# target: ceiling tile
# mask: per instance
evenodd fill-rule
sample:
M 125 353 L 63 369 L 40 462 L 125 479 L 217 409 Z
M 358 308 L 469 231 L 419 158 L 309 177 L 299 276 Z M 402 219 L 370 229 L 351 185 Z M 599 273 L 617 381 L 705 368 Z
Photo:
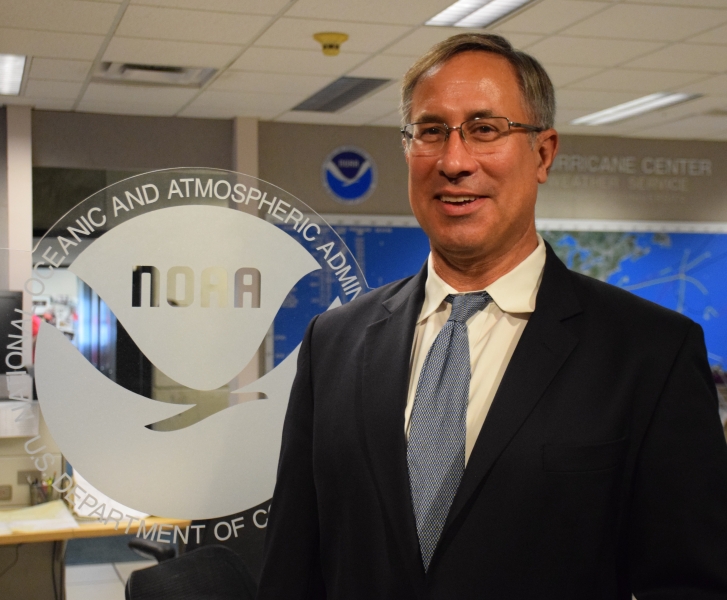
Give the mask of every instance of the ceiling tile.
M 363 53 L 344 52 L 335 57 L 325 56 L 321 50 L 301 50 L 251 47 L 245 51 L 241 57 L 231 65 L 230 69 L 254 72 L 278 73 L 339 76 L 365 60 L 370 55 Z
M 197 11 L 141 6 L 130 6 L 125 13 L 116 31 L 116 35 L 124 37 L 216 43 L 217 44 L 233 44 L 241 46 L 249 42 L 269 21 L 269 17 Z
M 711 77 L 691 84 L 683 87 L 679 91 L 691 93 L 697 93 L 723 97 L 727 96 L 727 75 L 724 74 Z
M 438 27 L 422 26 L 386 49 L 385 54 L 408 56 L 417 58 L 425 53 L 434 45 L 454 35 L 468 32 L 481 33 L 483 30 L 467 29 L 452 27 Z M 541 34 L 517 33 L 507 33 L 505 36 L 515 48 L 524 48 L 544 38 Z
M 586 67 L 570 65 L 548 65 L 547 72 L 553 82 L 554 86 L 559 87 L 565 86 L 573 82 L 595 74 L 603 69 L 600 67 Z
M 527 33 L 552 34 L 574 23 L 610 6 L 610 2 L 586 2 L 570 0 L 545 0 L 519 13 L 512 18 L 493 28 L 496 33 L 520 32 Z
M 297 99 L 289 95 L 218 91 L 212 90 L 206 90 L 190 104 L 190 106 L 214 108 L 231 108 L 258 109 L 268 111 L 272 111 L 278 114 L 289 109 L 297 103 Z
M 596 39 L 563 36 L 557 36 L 548 38 L 531 46 L 528 51 L 544 64 L 547 68 L 550 63 L 557 64 L 587 66 L 614 66 L 660 48 L 662 44 L 654 42 Z
M 410 29 L 406 26 L 356 23 L 351 22 L 343 24 L 337 21 L 281 18 L 272 25 L 254 45 L 281 48 L 320 49 L 320 44 L 311 37 L 316 33 L 327 31 L 338 31 L 342 30 L 349 35 L 349 39 L 341 47 L 341 52 L 376 52 L 402 35 Z
M 411 57 L 403 56 L 377 55 L 366 62 L 349 73 L 350 75 L 360 77 L 400 79 L 404 75 L 412 65 L 413 61 Z
M 41 57 L 48 57 L 70 59 L 94 59 L 105 37 L 99 35 L 44 32 L 31 30 L 0 28 L 0 53 L 10 53 Z
M 275 121 L 302 123 L 320 124 L 341 125 L 363 125 L 369 121 L 371 117 L 359 115 L 346 115 L 342 113 L 329 113 L 298 111 L 290 111 L 276 118 Z
M 668 131 L 657 129 L 653 130 L 645 130 L 641 132 L 636 132 L 629 136 L 624 136 L 643 139 L 670 139 L 674 140 L 678 139 L 695 141 L 727 141 L 727 132 L 723 131 L 719 132 L 714 132 L 708 135 L 701 137 L 696 137 L 683 133 L 680 135 L 676 134 L 676 135 Z
M 623 2 L 629 4 L 667 5 L 672 6 L 678 6 L 690 8 L 698 7 L 713 8 L 724 8 L 725 4 L 724 0 L 620 0 Z
M 197 116 L 229 118 L 236 116 L 252 116 L 264 119 L 270 119 L 288 110 L 297 103 L 297 99 L 288 95 L 258 94 L 253 93 L 213 91 L 206 90 L 179 114 L 186 116 Z
M 34 80 L 32 79 L 28 81 L 24 94 L 29 97 L 39 97 L 53 99 L 76 99 L 81 91 L 82 83 L 59 81 L 50 81 Z
M 108 31 L 118 10 L 118 5 L 78 0 L 32 0 L 12 1 L 2 0 L 0 4 L 3 27 L 74 33 L 92 33 L 105 35 Z
M 641 130 L 637 133 L 640 135 L 646 134 L 657 135 L 661 138 L 667 138 L 671 137 L 685 139 L 722 139 L 727 131 L 727 116 L 715 116 L 699 115 L 690 117 L 677 121 Z
M 575 89 L 636 92 L 645 93 L 654 93 L 662 91 L 671 91 L 696 80 L 704 78 L 705 74 L 673 71 L 656 71 L 629 69 L 612 69 L 572 84 L 568 88 Z
M 398 80 L 391 83 L 382 88 L 380 91 L 376 92 L 375 97 L 384 99 L 383 98 L 396 100 L 397 104 L 398 104 L 401 94 L 402 80 Z
M 701 72 L 720 73 L 724 71 L 727 64 L 727 46 L 683 44 L 675 44 L 634 60 L 624 65 L 630 68 L 694 71 Z
M 106 103 L 114 103 L 145 104 L 156 105 L 161 104 L 179 107 L 190 100 L 200 90 L 185 88 L 178 88 L 159 86 L 125 85 L 118 84 L 90 83 L 83 97 L 83 102 Z
M 132 38 L 114 37 L 111 41 L 104 55 L 104 61 L 111 61 L 173 66 L 223 67 L 233 59 L 241 49 L 230 45 L 210 44 L 156 40 L 145 40 Z
M 607 92 L 584 90 L 574 90 L 566 89 L 557 91 L 556 98 L 558 108 L 581 109 L 588 109 L 592 111 L 600 110 L 636 99 L 637 95 L 627 92 Z
M 289 17 L 295 17 L 325 19 L 331 19 L 360 22 L 417 25 L 426 21 L 451 4 L 453 0 L 418 0 L 414 2 L 380 2 L 374 7 L 368 2 L 342 2 L 338 0 L 298 0 L 285 14 Z
M 124 115 L 155 116 L 174 116 L 178 110 L 178 106 L 160 105 L 137 104 L 122 102 L 101 102 L 82 100 L 78 107 L 77 112 L 85 112 Z
M 367 116 L 372 118 L 377 118 L 382 117 L 398 109 L 397 104 L 390 100 L 373 97 L 369 97 L 347 108 L 340 111 L 340 114 L 362 116 Z
M 46 58 L 33 58 L 31 65 L 29 78 L 39 80 L 51 80 L 83 82 L 92 65 L 92 61 L 69 60 Z
M 395 80 L 385 86 L 367 98 L 369 99 L 386 102 L 393 106 L 392 110 L 397 109 L 399 104 L 400 96 L 401 82 Z
M 721 109 L 727 106 L 727 102 L 726 98 L 705 97 L 695 99 L 669 107 L 647 113 L 621 122 L 623 125 L 627 125 L 631 129 L 640 129 L 683 119 L 687 117 L 701 115 L 717 109 Z
M 692 8 L 622 4 L 615 4 L 606 10 L 567 29 L 564 34 L 588 37 L 604 37 L 612 39 L 651 40 L 658 41 L 673 41 L 680 40 L 687 36 L 701 32 L 727 20 L 727 11 L 698 8 Z M 648 22 L 651 26 L 645 26 Z
M 253 73 L 238 71 L 228 71 L 223 73 L 209 86 L 209 90 L 224 91 L 244 91 L 263 94 L 287 94 L 291 96 L 305 97 L 317 91 L 331 82 L 333 78 L 325 76 L 278 74 L 266 73 Z
M 142 5 L 181 9 L 190 9 L 204 11 L 225 12 L 260 15 L 275 15 L 289 3 L 289 0 L 131 0 L 132 5 Z
M 689 117 L 696 116 L 721 108 L 727 104 L 726 99 L 708 98 L 704 97 L 647 113 L 621 121 L 597 127 L 581 126 L 574 126 L 582 130 L 586 130 L 592 135 L 630 135 L 643 129 L 663 125 Z M 582 116 L 587 113 L 583 112 L 572 117 Z
M 271 120 L 281 113 L 264 108 L 235 108 L 192 105 L 174 115 L 179 117 L 198 118 L 231 119 L 237 117 L 242 117 L 255 118 L 261 120 Z
M 75 101 L 71 99 L 52 99 L 35 97 L 17 96 L 2 96 L 2 102 L 6 105 L 13 105 L 30 106 L 42 110 L 71 110 Z
M 555 126 L 559 132 L 563 126 L 569 124 L 573 120 L 582 116 L 589 114 L 590 110 L 581 108 L 579 109 L 563 108 L 558 105 L 556 113 Z
M 691 37 L 686 40 L 689 43 L 720 44 L 727 44 L 727 24 L 725 24 L 695 36 Z
M 401 120 L 398 111 L 396 111 L 382 117 L 374 120 L 368 123 L 370 125 L 381 126 L 385 126 L 396 127 L 397 129 L 401 127 Z
M 596 133 L 584 126 L 578 126 L 567 124 L 562 124 L 557 126 L 558 132 L 562 135 L 579 135 L 596 136 L 594 135 L 609 137 L 615 136 L 617 135 L 610 132 L 600 132 Z

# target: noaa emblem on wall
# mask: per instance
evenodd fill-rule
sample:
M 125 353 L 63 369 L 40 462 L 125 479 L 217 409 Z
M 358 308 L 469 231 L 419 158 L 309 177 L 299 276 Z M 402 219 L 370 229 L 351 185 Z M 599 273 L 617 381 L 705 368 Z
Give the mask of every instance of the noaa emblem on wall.
M 337 201 L 344 204 L 357 204 L 366 200 L 375 189 L 377 182 L 377 173 L 375 164 L 371 156 L 362 149 L 352 146 L 343 146 L 336 149 L 328 155 L 323 164 L 322 171 L 322 183 L 331 196 Z
M 35 346 L 35 374 L 41 412 L 55 441 L 75 469 L 98 490 L 130 508 L 161 516 L 188 519 L 218 518 L 254 507 L 272 497 L 283 423 L 300 344 L 277 365 L 260 366 L 277 316 L 295 287 L 307 277 L 321 276 L 333 286 L 333 302 L 321 310 L 346 303 L 368 289 L 357 263 L 335 232 L 304 203 L 279 188 L 255 178 L 230 171 L 206 169 L 172 169 L 135 176 L 104 189 L 79 204 L 52 227 L 33 252 L 33 275 L 25 289 L 39 296 L 58 269 L 67 268 L 99 296 L 163 380 L 176 386 L 177 400 L 152 391 L 151 398 L 128 389 L 96 368 L 53 323 L 41 323 Z M 212 397 L 223 404 L 214 412 L 183 420 L 181 425 L 170 428 L 165 425 Z

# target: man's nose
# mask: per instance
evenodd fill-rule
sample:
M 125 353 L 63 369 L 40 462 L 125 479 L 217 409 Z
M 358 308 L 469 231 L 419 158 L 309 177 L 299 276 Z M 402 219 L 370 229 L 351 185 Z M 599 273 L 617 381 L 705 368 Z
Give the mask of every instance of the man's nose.
M 477 167 L 477 163 L 470 153 L 461 134 L 459 127 L 457 130 L 450 130 L 448 138 L 445 142 L 438 163 L 439 170 L 441 174 L 449 179 L 456 179 L 470 174 L 475 171 Z

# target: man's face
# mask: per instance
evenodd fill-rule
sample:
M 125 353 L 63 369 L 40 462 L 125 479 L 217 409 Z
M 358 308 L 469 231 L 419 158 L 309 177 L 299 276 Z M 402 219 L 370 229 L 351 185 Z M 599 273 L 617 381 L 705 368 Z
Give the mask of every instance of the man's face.
M 540 133 L 534 145 L 527 131 L 513 128 L 506 142 L 484 155 L 471 155 L 457 131 L 451 134 L 441 153 L 435 156 L 408 156 L 410 203 L 415 216 L 429 238 L 435 258 L 441 257 L 452 264 L 482 259 L 496 259 L 528 244 L 532 252 L 535 237 L 534 212 L 538 183 L 547 180 L 547 171 L 557 150 L 557 134 L 552 130 Z M 413 92 L 411 122 L 439 122 L 454 127 L 477 116 L 503 116 L 514 122 L 530 123 L 530 117 L 523 104 L 515 72 L 504 57 L 484 52 L 465 52 L 436 67 L 419 81 Z

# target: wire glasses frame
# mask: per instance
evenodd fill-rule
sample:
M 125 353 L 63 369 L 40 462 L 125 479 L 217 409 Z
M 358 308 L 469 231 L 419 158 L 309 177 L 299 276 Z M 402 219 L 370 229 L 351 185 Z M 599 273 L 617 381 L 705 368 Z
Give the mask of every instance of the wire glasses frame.
M 486 154 L 492 152 L 493 148 L 505 144 L 513 128 L 518 128 L 537 133 L 544 131 L 544 128 L 528 124 L 513 122 L 505 117 L 480 117 L 464 121 L 459 127 L 451 127 L 444 123 L 428 122 L 420 122 L 407 124 L 400 130 L 402 134 L 407 150 L 412 156 L 426 156 L 437 155 L 441 153 L 451 133 L 458 130 L 465 145 L 472 154 Z

